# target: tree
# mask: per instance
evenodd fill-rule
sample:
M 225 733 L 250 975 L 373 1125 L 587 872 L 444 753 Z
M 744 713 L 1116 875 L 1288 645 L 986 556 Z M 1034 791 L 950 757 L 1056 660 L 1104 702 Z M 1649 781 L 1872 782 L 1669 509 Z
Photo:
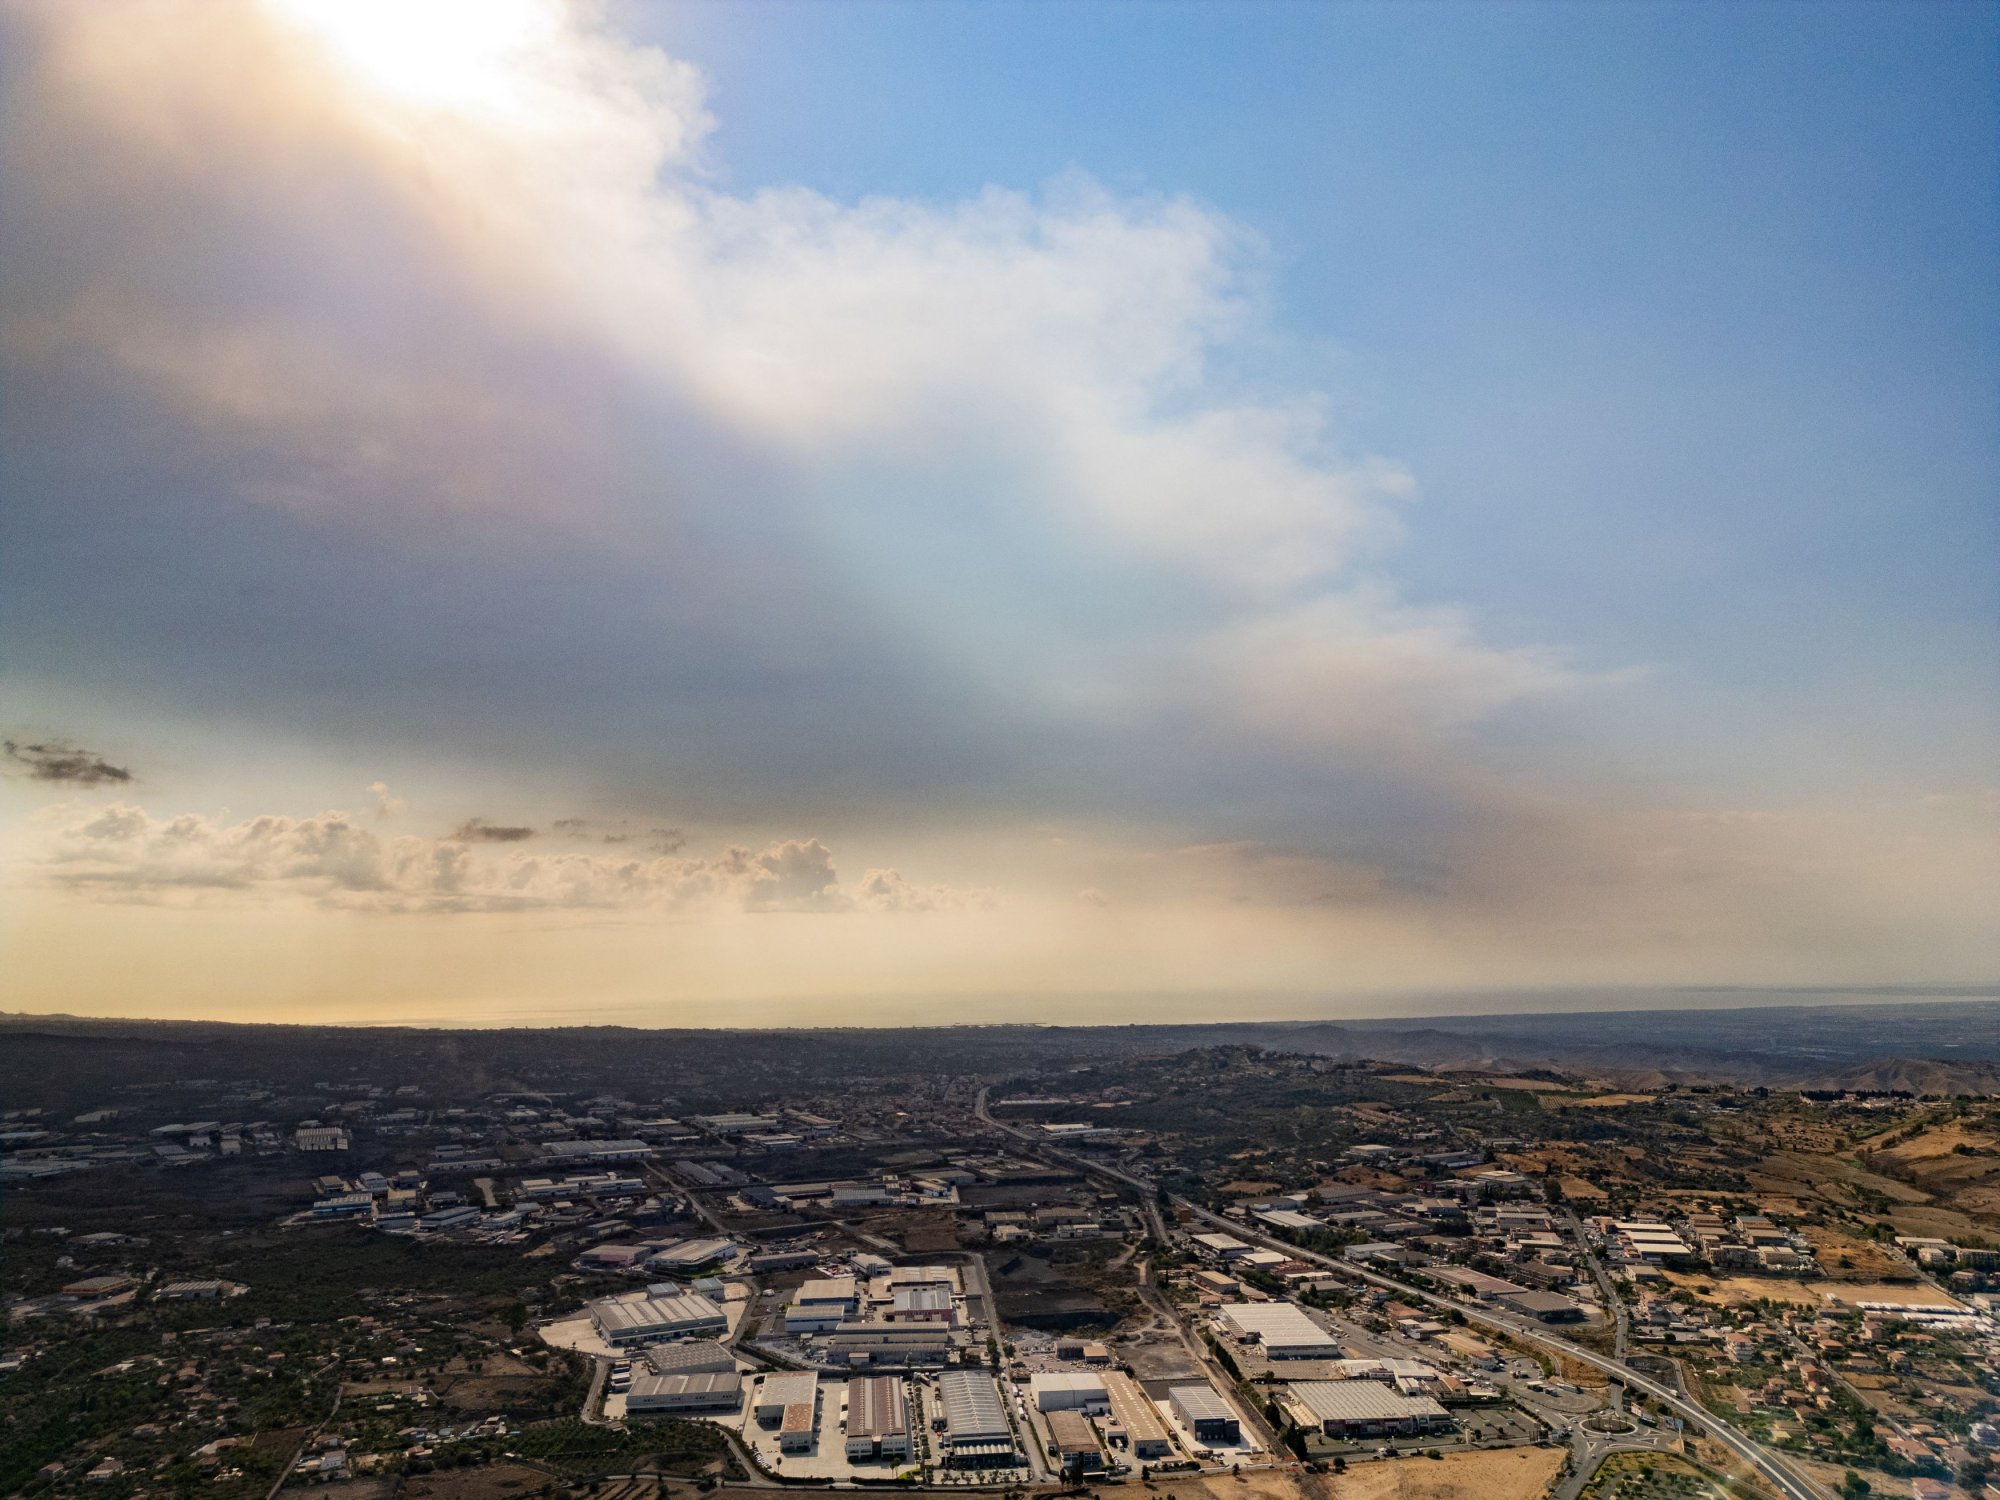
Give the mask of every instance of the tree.
M 1852 1470 L 1847 1470 L 1843 1477 L 1840 1492 L 1844 1500 L 1861 1500 L 1872 1492 L 1872 1486 L 1860 1474 Z

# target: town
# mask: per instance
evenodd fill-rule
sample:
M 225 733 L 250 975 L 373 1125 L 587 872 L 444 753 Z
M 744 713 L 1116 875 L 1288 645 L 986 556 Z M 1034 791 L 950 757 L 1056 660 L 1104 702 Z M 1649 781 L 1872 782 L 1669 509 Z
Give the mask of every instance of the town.
M 11 1109 L 4 1124 L 6 1338 L 0 1361 L 8 1493 L 48 1495 L 541 1495 L 889 1484 L 1012 1492 L 1125 1483 L 1191 1496 L 1253 1486 L 1508 1497 L 1650 1494 L 1984 1496 L 2000 1449 L 2000 1107 L 1988 1098 L 1679 1084 L 1641 1093 L 1582 1076 L 1506 1076 L 1229 1046 L 954 1075 L 884 1071 L 879 1047 L 820 1088 L 651 1059 L 673 1090 L 593 1089 L 559 1075 L 582 1064 L 495 1043 L 506 1085 L 397 1071 L 312 1079 L 309 1055 L 267 1075 L 68 1082 L 64 1103 Z

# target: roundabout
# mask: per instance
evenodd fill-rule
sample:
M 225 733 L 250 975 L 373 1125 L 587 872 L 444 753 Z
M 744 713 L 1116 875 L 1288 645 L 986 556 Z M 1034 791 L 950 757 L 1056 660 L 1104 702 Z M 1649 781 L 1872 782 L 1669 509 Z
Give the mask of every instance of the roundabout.
M 1625 1412 L 1607 1409 L 1593 1413 L 1582 1419 L 1581 1426 L 1593 1434 L 1609 1437 L 1620 1437 L 1629 1436 L 1638 1432 L 1640 1424 Z

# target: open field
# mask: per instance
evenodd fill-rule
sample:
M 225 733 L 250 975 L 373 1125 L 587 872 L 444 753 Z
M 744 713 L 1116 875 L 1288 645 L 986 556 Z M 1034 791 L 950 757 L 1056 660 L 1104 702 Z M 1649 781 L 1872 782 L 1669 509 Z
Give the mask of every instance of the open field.
M 1564 1101 L 1561 1106 L 1565 1108 L 1590 1108 L 1594 1109 L 1617 1108 L 1654 1102 L 1656 1096 L 1645 1094 L 1623 1093 L 1607 1093 L 1586 1098 Z
M 1455 1453 L 1439 1459 L 1398 1459 L 1355 1465 L 1345 1475 L 1328 1476 L 1328 1491 L 1335 1500 L 1540 1500 L 1563 1460 L 1562 1449 L 1525 1447 L 1484 1452 Z
M 1978 1189 L 1961 1196 L 1961 1205 L 1978 1208 L 1979 1218 L 1958 1209 L 1935 1204 L 1899 1206 L 1888 1216 L 1898 1235 L 1963 1239 L 1994 1236 L 1995 1224 L 2000 1224 L 2000 1194 L 1996 1194 L 1990 1206 L 1980 1206 L 1981 1195 L 1989 1190 Z
M 1962 1305 L 1943 1291 L 1926 1283 L 1905 1282 L 1898 1284 L 1819 1281 L 1804 1284 L 1807 1290 L 1852 1306 L 1871 1301 L 1890 1302 L 1917 1307 L 1958 1307 Z
M 544 1473 L 528 1466 L 503 1464 L 413 1476 L 408 1481 L 403 1493 L 418 1500 L 493 1500 L 536 1493 L 549 1477 Z
M 2000 1170 L 2000 1140 L 1956 1122 L 1927 1130 L 1913 1138 L 1871 1154 L 1871 1160 L 1882 1161 L 1913 1172 L 1921 1181 L 1935 1177 L 1941 1180 L 1984 1177 Z
M 1963 1214 L 1985 1222 L 1980 1228 L 2000 1222 L 2000 1142 L 1991 1134 L 1953 1122 L 1868 1157 L 1870 1162 L 1897 1176 L 1909 1176 L 1918 1187 L 1952 1203 Z M 1966 1230 L 1949 1230 L 1941 1232 L 1963 1234 Z
M 1800 1229 L 1812 1246 L 1821 1268 L 1831 1280 L 1877 1281 L 1888 1278 L 1908 1279 L 1913 1273 L 1906 1259 L 1888 1247 L 1825 1227 L 1808 1225 Z
M 1824 1305 L 1825 1300 L 1801 1281 L 1777 1277 L 1733 1276 L 1721 1277 L 1668 1270 L 1664 1275 L 1670 1284 L 1696 1291 L 1704 1300 L 1726 1308 L 1748 1306 L 1764 1300 L 1795 1305 L 1817 1307 Z
M 1575 1085 L 1557 1081 L 1517 1077 L 1466 1080 L 1468 1086 L 1554 1094 L 1576 1092 Z
M 1929 1200 L 1929 1195 L 1915 1187 L 1830 1156 L 1792 1151 L 1772 1152 L 1744 1173 L 1753 1191 L 1807 1199 L 1815 1198 L 1843 1206 L 1852 1206 L 1859 1192 L 1879 1194 L 1893 1203 L 1921 1203 Z

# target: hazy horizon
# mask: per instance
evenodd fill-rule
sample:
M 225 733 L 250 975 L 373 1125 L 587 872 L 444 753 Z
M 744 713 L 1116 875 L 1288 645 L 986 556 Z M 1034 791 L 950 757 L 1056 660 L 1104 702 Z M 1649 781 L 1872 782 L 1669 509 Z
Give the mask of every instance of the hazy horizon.
M 6 7 L 0 109 L 0 1004 L 32 1011 L 286 1019 L 894 1016 L 1153 1019 L 1400 1004 L 1413 995 L 1660 994 L 1990 985 L 2000 965 L 2000 9 L 1986 4 L 1020 5 L 499 0 L 108 0 Z
M 318 1025 L 354 1028 L 395 1027 L 429 1030 L 552 1029 L 601 1026 L 645 1030 L 886 1030 L 920 1028 L 1049 1028 L 1165 1025 L 1441 1023 L 1663 1013 L 2000 1003 L 2000 986 L 1883 987 L 1857 990 L 1817 987 L 1741 987 L 1470 991 L 1448 995 L 1426 990 L 1399 996 L 1253 997 L 1200 994 L 1063 996 L 1061 1020 L 1042 1013 L 1032 996 L 953 996 L 949 1004 L 913 999 L 862 1001 L 834 996 L 598 1008 L 572 1002 L 562 1011 L 524 1006 L 500 1010 L 469 1005 L 460 1011 L 379 1015 L 332 1013 L 319 1009 L 301 1015 L 155 1014 L 0 1010 L 0 1019 Z M 1224 1002 L 1231 1013 L 1216 1015 Z

